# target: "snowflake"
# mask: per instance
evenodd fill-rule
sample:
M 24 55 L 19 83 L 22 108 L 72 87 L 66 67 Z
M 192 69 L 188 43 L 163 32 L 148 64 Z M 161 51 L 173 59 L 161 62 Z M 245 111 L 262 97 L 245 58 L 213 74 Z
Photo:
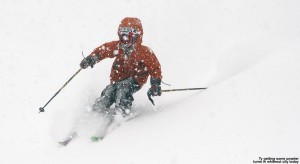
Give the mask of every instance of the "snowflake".
M 119 54 L 119 50 L 114 50 L 113 52 L 113 56 L 114 54 L 115 56 Z

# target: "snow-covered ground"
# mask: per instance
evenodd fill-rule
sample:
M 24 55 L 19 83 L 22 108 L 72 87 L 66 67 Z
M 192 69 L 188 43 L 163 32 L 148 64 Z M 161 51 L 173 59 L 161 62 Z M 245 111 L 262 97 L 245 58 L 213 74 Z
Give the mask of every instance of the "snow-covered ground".
M 169 0 L 154 1 L 136 0 L 80 0 L 74 1 L 42 0 L 18 1 L 2 0 L 0 8 L 0 74 L 0 164 L 81 163 L 123 163 L 127 164 L 156 163 L 212 163 L 237 164 L 252 163 L 260 157 L 300 157 L 300 104 L 299 100 L 300 94 L 300 1 L 296 0 Z M 144 30 L 143 44 L 152 48 L 162 64 L 163 80 L 173 86 L 163 86 L 163 89 L 210 86 L 206 91 L 198 91 L 165 93 L 160 97 L 155 97 L 156 107 L 152 106 L 146 95 L 149 83 L 135 95 L 134 109 L 143 111 L 141 115 L 111 132 L 104 140 L 98 143 L 91 143 L 88 136 L 83 134 L 66 147 L 61 147 L 56 143 L 67 134 L 78 119 L 87 111 L 109 81 L 109 73 L 113 59 L 107 59 L 94 68 L 81 71 L 45 109 L 45 113 L 38 114 L 38 110 L 79 68 L 79 63 L 82 59 L 81 50 L 87 55 L 96 47 L 105 42 L 118 39 L 116 33 L 119 22 L 126 16 L 141 18 Z M 86 124 L 86 129 L 96 126 Z

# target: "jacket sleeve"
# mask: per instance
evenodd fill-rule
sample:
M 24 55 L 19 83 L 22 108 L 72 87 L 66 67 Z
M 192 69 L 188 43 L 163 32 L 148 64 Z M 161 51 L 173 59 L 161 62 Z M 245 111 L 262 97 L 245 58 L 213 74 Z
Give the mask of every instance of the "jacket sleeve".
M 97 62 L 98 62 L 106 58 L 111 58 L 115 57 L 115 53 L 117 53 L 114 51 L 117 51 L 115 47 L 116 47 L 116 43 L 114 42 L 109 42 L 107 43 L 106 43 L 102 45 L 101 45 L 93 50 L 93 52 L 91 52 L 90 56 L 95 56 L 97 58 Z
M 162 79 L 162 75 L 161 66 L 157 58 L 152 50 L 148 49 L 147 52 L 147 56 L 145 62 L 145 64 L 152 79 L 153 78 L 161 80 Z

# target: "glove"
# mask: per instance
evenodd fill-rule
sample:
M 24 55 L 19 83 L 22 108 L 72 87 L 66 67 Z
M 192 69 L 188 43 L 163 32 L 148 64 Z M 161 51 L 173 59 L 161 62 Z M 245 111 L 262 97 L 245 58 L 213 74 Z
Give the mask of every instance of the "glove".
M 161 86 L 161 80 L 159 79 L 152 78 L 150 79 L 151 89 L 150 87 L 147 94 L 150 96 L 161 96 L 162 92 L 161 88 L 160 84 Z
M 96 56 L 92 56 L 90 55 L 88 56 L 81 61 L 80 66 L 82 69 L 86 69 L 87 67 L 91 66 L 92 69 L 93 67 L 97 62 L 98 60 Z

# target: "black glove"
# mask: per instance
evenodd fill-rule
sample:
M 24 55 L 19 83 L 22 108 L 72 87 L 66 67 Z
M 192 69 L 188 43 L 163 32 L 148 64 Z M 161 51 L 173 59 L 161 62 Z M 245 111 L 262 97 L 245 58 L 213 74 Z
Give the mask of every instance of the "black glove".
M 161 80 L 159 79 L 152 78 L 150 79 L 151 89 L 150 87 L 147 94 L 150 96 L 161 96 L 162 92 L 161 88 L 160 84 L 161 86 Z
M 92 69 L 93 67 L 97 62 L 98 60 L 96 56 L 92 56 L 90 55 L 88 56 L 81 61 L 80 66 L 82 69 L 86 69 L 87 67 L 91 66 Z

